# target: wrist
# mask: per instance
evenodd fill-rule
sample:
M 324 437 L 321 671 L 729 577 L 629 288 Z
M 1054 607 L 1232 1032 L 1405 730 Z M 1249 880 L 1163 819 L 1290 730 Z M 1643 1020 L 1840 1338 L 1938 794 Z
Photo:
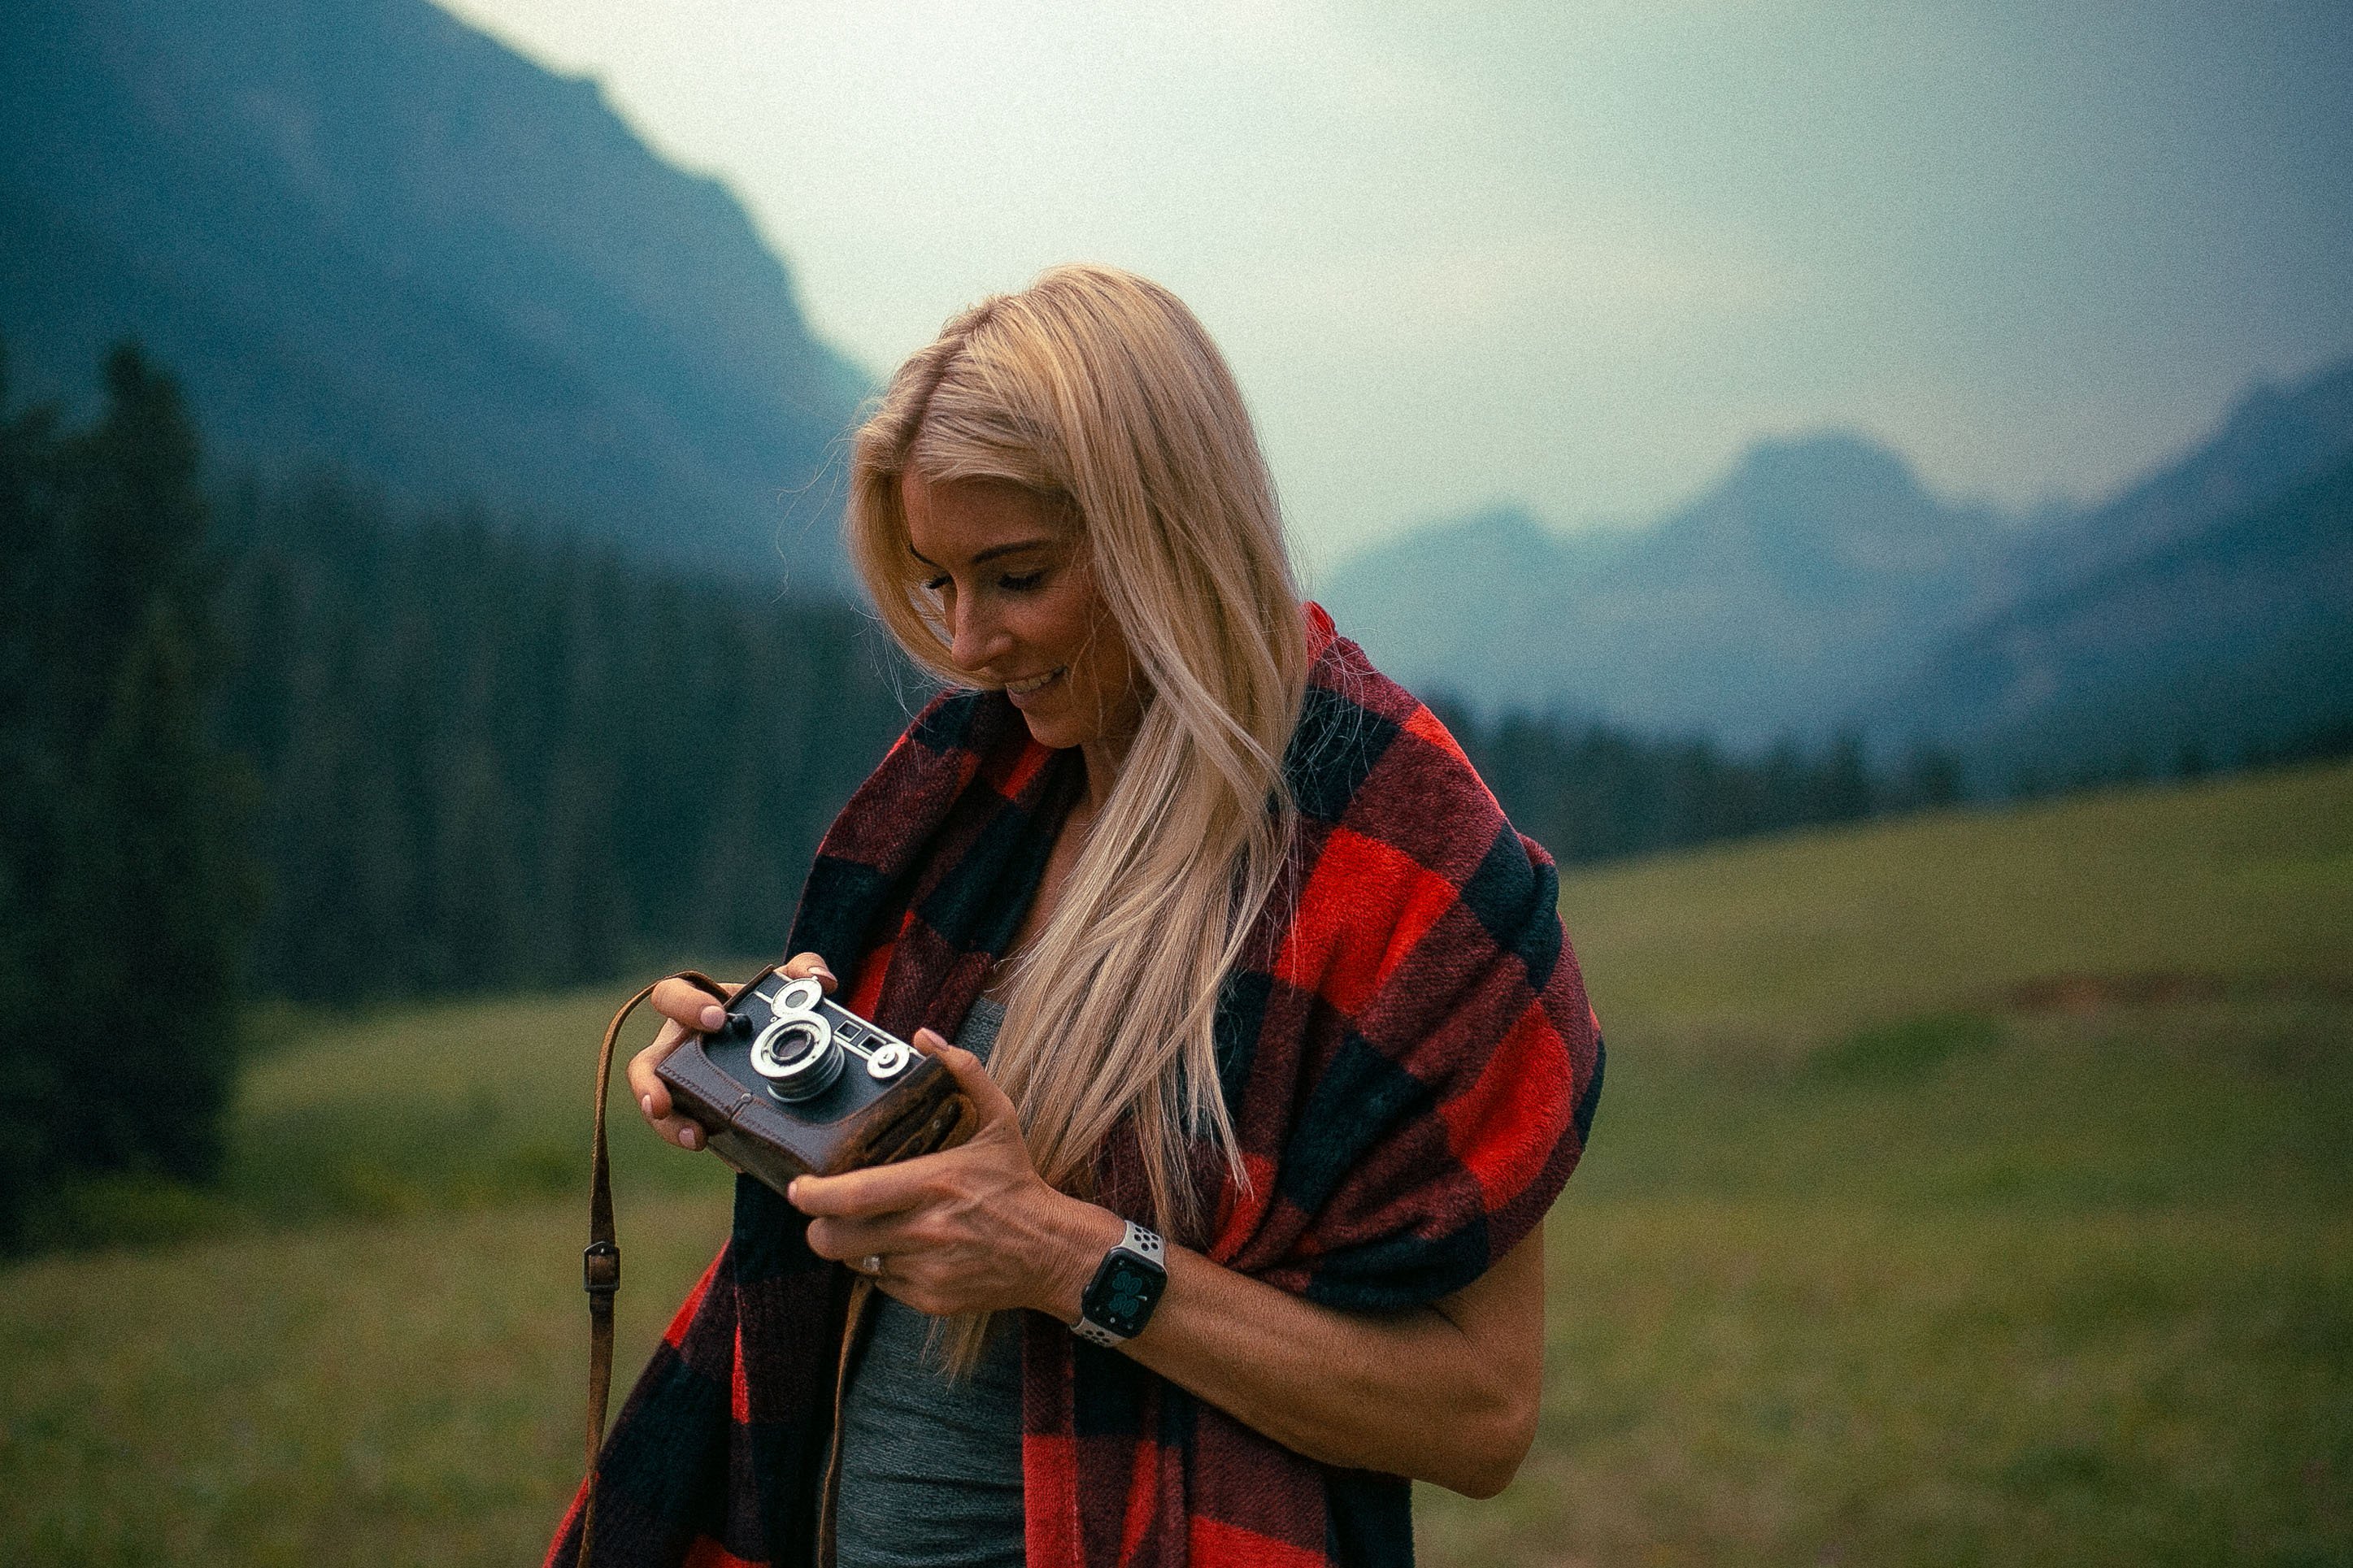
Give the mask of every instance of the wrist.
M 1041 1297 L 1033 1305 L 1068 1325 L 1080 1321 L 1082 1297 L 1105 1257 L 1124 1235 L 1126 1221 L 1099 1205 L 1065 1195 L 1054 1226 L 1056 1239 L 1047 1265 L 1041 1271 Z

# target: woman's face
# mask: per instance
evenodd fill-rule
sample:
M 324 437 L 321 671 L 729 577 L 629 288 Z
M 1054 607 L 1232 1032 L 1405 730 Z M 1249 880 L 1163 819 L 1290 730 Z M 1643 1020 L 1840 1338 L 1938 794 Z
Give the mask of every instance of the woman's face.
M 912 550 L 951 635 L 951 658 L 976 686 L 1002 688 L 1023 715 L 1034 738 L 1048 748 L 1106 748 L 1113 762 L 1141 722 L 1141 697 L 1130 651 L 1098 591 L 1077 530 L 1062 505 L 1018 485 L 992 480 L 955 480 L 934 484 L 910 471 L 901 480 L 901 495 Z

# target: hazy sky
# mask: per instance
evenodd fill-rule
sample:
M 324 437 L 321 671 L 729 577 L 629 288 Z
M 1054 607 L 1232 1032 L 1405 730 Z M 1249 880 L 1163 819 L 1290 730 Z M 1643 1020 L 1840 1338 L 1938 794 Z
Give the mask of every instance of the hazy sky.
M 818 330 L 881 375 L 962 305 L 1065 258 L 1117 261 L 1175 287 L 1225 346 L 1253 406 L 1310 571 L 1396 529 L 1495 500 L 1519 500 L 1557 525 L 1649 514 L 1699 489 L 1756 437 L 1838 425 L 1867 430 L 1913 456 L 1933 485 L 2013 504 L 2096 493 L 2198 435 L 2251 378 L 2302 375 L 2353 345 L 2353 1 L 1758 4 L 1741 0 L 997 5 L 935 0 L 467 0 L 452 8 L 556 69 L 601 78 L 609 99 L 660 152 L 726 180 L 792 267 Z

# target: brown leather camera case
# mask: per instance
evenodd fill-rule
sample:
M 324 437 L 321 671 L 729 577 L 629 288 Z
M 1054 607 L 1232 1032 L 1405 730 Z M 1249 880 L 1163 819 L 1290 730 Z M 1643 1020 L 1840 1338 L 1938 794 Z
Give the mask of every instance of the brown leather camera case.
M 794 1177 L 806 1173 L 830 1174 L 948 1148 L 968 1138 L 976 1121 L 968 1101 L 937 1061 L 920 1056 L 872 1098 L 851 1094 L 846 1109 L 828 1105 L 829 1097 L 804 1108 L 786 1105 L 769 1093 L 756 1075 L 741 1069 L 732 1072 L 712 1058 L 714 1050 L 732 1059 L 742 1052 L 729 1050 L 714 1037 L 691 1036 L 657 1065 L 656 1073 L 670 1089 L 675 1109 L 702 1125 L 713 1150 L 781 1194 Z M 730 1013 L 773 973 L 771 968 L 727 997 Z

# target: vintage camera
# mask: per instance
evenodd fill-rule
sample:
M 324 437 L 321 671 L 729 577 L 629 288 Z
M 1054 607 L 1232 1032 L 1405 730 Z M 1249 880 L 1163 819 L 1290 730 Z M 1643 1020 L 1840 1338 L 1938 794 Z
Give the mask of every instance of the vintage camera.
M 712 1148 L 781 1193 L 797 1174 L 828 1174 L 923 1153 L 961 1142 L 975 1121 L 969 1104 L 940 1065 L 872 1023 L 828 1000 L 815 979 L 793 979 L 772 966 L 729 998 L 723 1027 L 681 1043 L 656 1068 L 677 1110 L 702 1126 Z

